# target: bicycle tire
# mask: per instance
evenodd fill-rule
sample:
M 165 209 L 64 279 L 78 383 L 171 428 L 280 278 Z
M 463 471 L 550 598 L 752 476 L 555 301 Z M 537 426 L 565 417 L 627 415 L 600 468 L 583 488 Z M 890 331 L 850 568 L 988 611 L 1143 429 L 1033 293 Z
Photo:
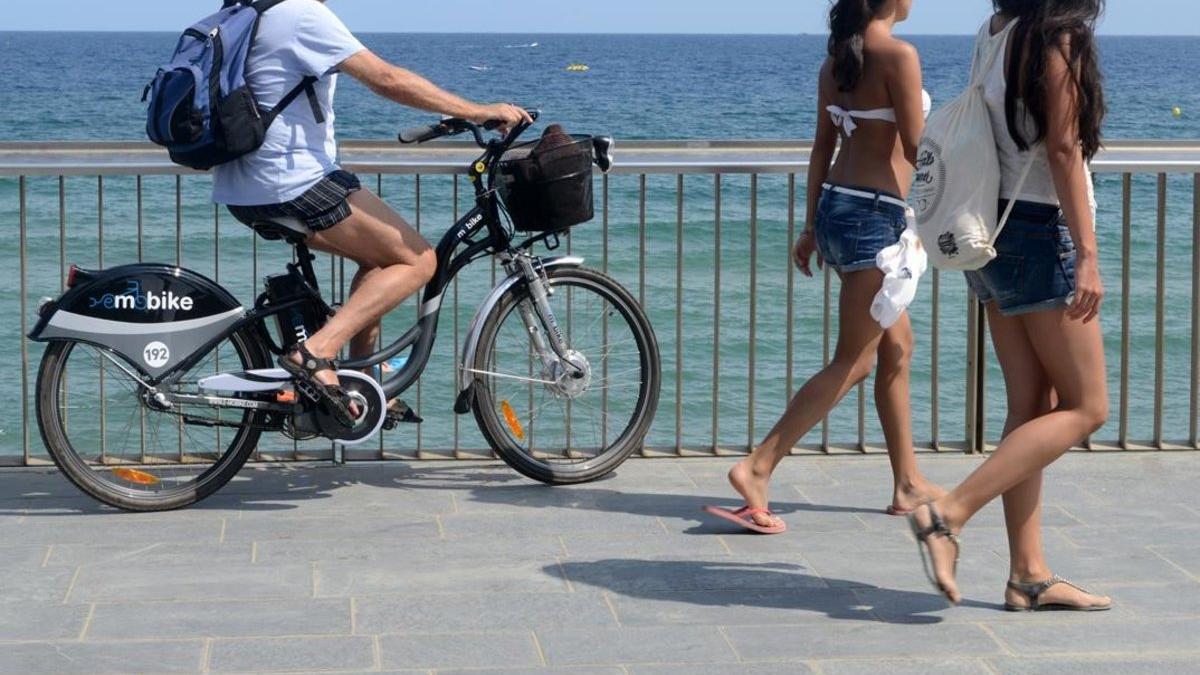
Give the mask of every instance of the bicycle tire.
M 134 512 L 151 512 L 177 510 L 200 502 L 226 485 L 241 469 L 257 446 L 262 432 L 259 427 L 265 414 L 245 411 L 242 426 L 211 468 L 198 476 L 195 481 L 155 496 L 137 494 L 105 480 L 102 473 L 92 469 L 71 443 L 59 413 L 58 386 L 65 369 L 67 358 L 78 343 L 73 341 L 56 341 L 48 345 L 41 362 L 37 382 L 37 417 L 43 441 L 56 466 L 78 489 L 100 502 L 122 510 Z M 230 341 L 246 369 L 270 367 L 270 358 L 266 348 L 252 332 L 245 330 L 230 335 Z
M 497 455 L 512 468 L 528 478 L 551 485 L 565 485 L 592 482 L 610 474 L 642 446 L 656 413 L 661 387 L 661 357 L 653 328 L 644 310 L 626 289 L 610 277 L 594 270 L 572 267 L 547 269 L 546 278 L 552 287 L 575 286 L 601 292 L 634 331 L 634 337 L 638 340 L 643 380 L 635 413 L 619 437 L 591 461 L 567 465 L 547 463 L 532 457 L 516 443 L 509 433 L 483 376 L 479 376 L 475 383 L 474 413 L 481 432 Z M 511 315 L 518 303 L 529 298 L 528 285 L 521 283 L 512 288 L 500 301 L 484 322 L 473 368 L 477 371 L 485 371 L 499 330 L 504 320 Z

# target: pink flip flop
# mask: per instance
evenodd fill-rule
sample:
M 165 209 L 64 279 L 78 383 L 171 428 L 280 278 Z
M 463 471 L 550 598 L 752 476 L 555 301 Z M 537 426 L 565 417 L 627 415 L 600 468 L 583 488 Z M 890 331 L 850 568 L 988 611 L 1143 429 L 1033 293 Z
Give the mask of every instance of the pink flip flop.
M 757 533 L 771 535 L 784 533 L 787 529 L 786 523 L 773 527 L 765 527 L 760 525 L 753 520 L 753 515 L 764 514 L 771 517 L 776 517 L 768 508 L 751 508 L 747 506 L 734 510 L 713 506 L 706 506 L 702 509 L 708 514 L 736 523 L 744 528 Z

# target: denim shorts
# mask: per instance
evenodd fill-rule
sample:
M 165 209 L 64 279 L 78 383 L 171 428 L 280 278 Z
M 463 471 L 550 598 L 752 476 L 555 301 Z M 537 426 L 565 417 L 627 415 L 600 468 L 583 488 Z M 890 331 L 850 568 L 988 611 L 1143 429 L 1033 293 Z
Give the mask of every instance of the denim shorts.
M 874 194 L 873 198 L 846 194 L 826 188 L 822 191 L 816 215 L 815 230 L 817 245 L 825 263 L 841 274 L 876 268 L 876 255 L 884 249 L 897 243 L 907 226 L 905 207 L 882 198 L 902 201 L 898 196 L 872 189 L 842 186 L 846 188 Z
M 1063 213 L 1058 206 L 1022 201 L 1018 201 L 1006 226 L 996 244 L 997 258 L 980 270 L 966 272 L 967 283 L 983 303 L 994 302 L 1003 315 L 1012 316 L 1065 307 L 1072 302 L 1076 286 L 1076 249 Z M 1002 214 L 1008 202 L 1002 201 L 999 208 Z

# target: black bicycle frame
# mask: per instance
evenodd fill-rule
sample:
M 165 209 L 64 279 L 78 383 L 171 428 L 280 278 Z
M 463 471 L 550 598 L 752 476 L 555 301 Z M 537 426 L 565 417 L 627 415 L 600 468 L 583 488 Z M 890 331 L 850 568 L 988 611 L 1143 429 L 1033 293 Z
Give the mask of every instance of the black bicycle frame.
M 469 175 L 476 197 L 476 205 L 443 236 L 436 247 L 437 271 L 423 291 L 420 317 L 417 323 L 391 345 L 372 355 L 342 363 L 341 367 L 350 370 L 367 370 L 383 363 L 411 348 L 412 353 L 405 366 L 382 381 L 381 386 L 389 399 L 395 398 L 413 386 L 427 367 L 435 341 L 444 294 L 455 277 L 466 267 L 481 257 L 527 249 L 537 242 L 558 236 L 552 232 L 532 236 L 514 247 L 511 233 L 503 227 L 495 187 L 498 160 L 529 125 L 523 124 L 513 129 L 503 140 L 489 143 L 484 154 L 472 165 Z M 314 258 L 303 239 L 291 240 L 297 255 L 297 262 L 289 264 L 289 272 L 301 274 L 306 283 L 309 297 L 293 300 L 278 306 L 266 306 L 265 293 L 256 300 L 255 308 L 208 344 L 187 357 L 168 373 L 150 383 L 153 387 L 179 373 L 186 373 L 222 342 L 248 326 L 255 326 L 263 341 L 277 350 L 266 324 L 266 320 L 295 306 L 309 303 L 325 316 L 331 316 L 334 310 L 321 298 L 318 280 L 312 265 Z M 485 232 L 483 239 L 475 238 Z

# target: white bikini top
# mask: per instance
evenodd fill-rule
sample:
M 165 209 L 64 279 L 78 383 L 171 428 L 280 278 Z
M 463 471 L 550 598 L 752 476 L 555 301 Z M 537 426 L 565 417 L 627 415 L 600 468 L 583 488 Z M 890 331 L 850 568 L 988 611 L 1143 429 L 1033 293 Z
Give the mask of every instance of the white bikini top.
M 847 110 L 836 105 L 830 105 L 826 109 L 830 114 L 835 126 L 841 128 L 845 133 L 847 137 L 851 136 L 858 126 L 855 120 L 875 120 L 896 123 L 897 119 L 894 108 L 882 108 L 864 111 L 857 111 Z M 925 116 L 929 114 L 932 108 L 932 99 L 928 91 L 922 90 L 922 109 Z

